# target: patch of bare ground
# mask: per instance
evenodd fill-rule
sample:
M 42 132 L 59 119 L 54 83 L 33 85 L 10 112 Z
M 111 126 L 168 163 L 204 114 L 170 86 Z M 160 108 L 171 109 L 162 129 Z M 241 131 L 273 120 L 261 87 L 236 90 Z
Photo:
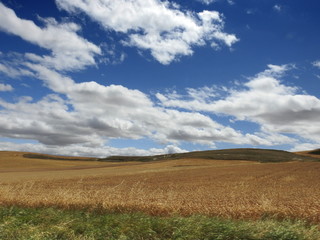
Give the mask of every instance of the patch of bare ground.
M 43 206 L 56 206 L 67 209 L 74 208 L 82 208 L 106 211 L 127 212 L 141 211 L 153 215 L 166 215 L 179 214 L 184 215 L 201 214 L 240 219 L 255 219 L 263 217 L 302 219 L 313 222 L 320 223 L 320 163 L 314 162 L 258 163 L 254 162 L 193 159 L 181 159 L 177 160 L 142 163 L 96 163 L 80 162 L 87 168 L 77 169 L 67 166 L 61 166 L 61 161 L 53 172 L 51 168 L 22 172 L 0 172 L 0 205 L 17 205 L 34 207 Z M 49 164 L 47 160 L 42 160 Z

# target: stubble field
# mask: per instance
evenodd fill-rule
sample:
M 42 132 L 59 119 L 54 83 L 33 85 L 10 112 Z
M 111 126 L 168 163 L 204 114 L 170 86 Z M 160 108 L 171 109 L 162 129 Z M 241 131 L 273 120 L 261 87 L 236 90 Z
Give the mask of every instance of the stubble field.
M 111 212 L 142 212 L 153 215 L 167 216 L 172 215 L 188 215 L 201 214 L 236 219 L 260 219 L 266 217 L 281 219 L 300 219 L 320 224 L 320 162 L 301 162 L 263 163 L 244 161 L 192 159 L 164 160 L 153 162 L 114 163 L 85 161 L 80 162 L 36 159 L 29 159 L 23 158 L 23 153 L 1 152 L 0 169 L 0 205 L 7 206 L 17 205 L 25 207 L 57 207 L 65 209 L 84 209 Z

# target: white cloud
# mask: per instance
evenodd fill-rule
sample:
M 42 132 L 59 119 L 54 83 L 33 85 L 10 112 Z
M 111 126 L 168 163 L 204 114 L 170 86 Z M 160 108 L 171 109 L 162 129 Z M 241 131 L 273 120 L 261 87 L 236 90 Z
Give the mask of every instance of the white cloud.
M 79 29 L 78 25 L 71 23 L 58 24 L 54 19 L 44 19 L 46 27 L 40 28 L 31 21 L 21 19 L 10 9 L 0 4 L 1 21 L 0 29 L 12 34 L 19 36 L 25 40 L 52 51 L 52 56 L 39 56 L 28 52 L 23 56 L 14 56 L 0 65 L 0 71 L 13 78 L 24 76 L 30 76 L 42 80 L 46 86 L 55 93 L 44 97 L 38 101 L 34 101 L 30 96 L 22 97 L 14 103 L 0 100 L 0 131 L 2 137 L 35 140 L 47 148 L 51 149 L 58 146 L 85 148 L 103 148 L 108 139 L 117 138 L 138 139 L 147 138 L 169 146 L 177 146 L 184 141 L 214 146 L 214 141 L 235 141 L 241 143 L 251 142 L 239 132 L 229 127 L 217 123 L 210 118 L 202 114 L 177 111 L 156 106 L 145 93 L 118 85 L 103 86 L 95 82 L 85 82 L 79 83 L 57 71 L 79 69 L 95 63 L 93 57 L 100 52 L 100 48 L 80 37 L 76 33 Z M 197 16 L 202 25 L 198 25 L 192 13 L 182 13 L 175 6 L 153 0 L 148 2 L 145 15 L 137 14 L 141 9 L 133 9 L 132 21 L 126 22 L 115 19 L 115 30 L 131 31 L 136 28 L 144 29 L 149 33 L 143 37 L 151 36 L 154 28 L 155 34 L 168 30 L 171 37 L 165 37 L 168 43 L 172 40 L 177 42 L 177 48 L 181 47 L 181 41 L 187 45 L 197 40 L 202 41 L 204 37 L 217 39 L 230 46 L 233 40 L 231 35 L 213 32 L 211 28 L 222 28 L 223 22 L 219 13 L 204 11 Z M 119 6 L 114 2 L 110 3 L 118 14 L 119 9 L 129 10 L 127 4 L 132 4 L 136 8 L 143 2 L 133 3 L 123 1 L 118 2 Z M 150 6 L 155 6 L 162 17 L 145 22 L 140 17 L 149 17 L 154 13 Z M 179 151 L 178 147 L 171 147 L 165 151 Z M 142 37 L 136 31 L 131 37 L 131 41 L 135 36 Z M 213 34 L 218 36 L 203 36 L 204 32 Z M 168 17 L 169 21 L 162 21 L 164 16 Z M 210 96 L 210 89 L 203 90 Z M 176 32 L 176 26 L 184 28 Z M 218 22 L 216 27 L 212 21 Z M 175 39 L 176 34 L 180 35 Z
M 204 145 L 214 148 L 217 142 L 226 142 L 236 144 L 245 144 L 271 146 L 279 144 L 302 144 L 283 134 L 295 134 L 315 142 L 320 142 L 319 136 L 320 130 L 318 126 L 320 111 L 320 100 L 313 96 L 298 94 L 298 88 L 286 86 L 276 79 L 290 69 L 290 65 L 277 66 L 270 64 L 268 69 L 252 78 L 239 89 L 228 89 L 224 87 L 205 87 L 197 89 L 188 88 L 185 96 L 180 95 L 176 92 L 169 94 L 156 94 L 163 106 L 157 105 L 148 95 L 138 90 L 128 88 L 118 85 L 103 86 L 95 82 L 87 82 L 77 83 L 72 79 L 38 64 L 25 63 L 25 65 L 33 75 L 42 80 L 48 88 L 57 93 L 46 96 L 39 101 L 35 101 L 29 97 L 24 97 L 13 103 L 0 100 L 0 129 L 1 137 L 23 139 L 31 139 L 40 142 L 36 147 L 42 146 L 42 151 L 49 152 L 61 147 L 66 154 L 73 152 L 82 155 L 97 155 L 118 153 L 145 154 L 162 153 L 166 151 L 174 151 L 174 149 L 161 150 L 115 149 L 106 146 L 108 139 L 142 139 L 146 138 L 166 146 L 176 146 L 178 152 L 180 143 L 187 142 Z M 226 126 L 215 121 L 210 117 L 197 111 L 228 115 L 234 117 L 237 121 L 243 120 L 258 123 L 261 127 L 260 132 L 248 133 L 241 133 L 230 126 Z
M 43 66 L 28 63 L 27 65 L 36 77 L 44 81 L 45 85 L 56 93 L 63 94 L 67 99 L 63 99 L 57 95 L 48 95 L 39 101 L 35 102 L 30 98 L 23 98 L 13 104 L 2 100 L 0 104 L 4 108 L 0 112 L 0 129 L 1 137 L 29 139 L 36 140 L 45 145 L 70 145 L 79 144 L 100 147 L 109 139 L 118 138 L 141 139 L 145 137 L 165 145 L 178 145 L 182 142 L 190 142 L 214 146 L 215 142 L 221 141 L 226 142 L 230 141 L 239 144 L 248 144 L 254 142 L 250 136 L 246 136 L 228 126 L 224 126 L 214 121 L 210 118 L 200 113 L 184 112 L 172 109 L 157 107 L 146 94 L 138 90 L 134 90 L 118 85 L 104 86 L 94 82 L 75 83 L 73 80 Z M 208 88 L 202 88 L 211 97 L 212 91 Z M 190 94 L 197 95 L 190 90 Z
M 293 64 L 278 65 L 268 64 L 267 66 L 268 68 L 264 71 L 256 75 L 259 76 L 276 77 L 280 77 L 288 71 L 295 68 L 295 65 Z
M 244 83 L 242 89 L 230 89 L 226 97 L 218 99 L 208 98 L 191 97 L 190 93 L 188 98 L 183 97 L 179 98 L 176 93 L 174 99 L 168 95 L 158 93 L 157 96 L 163 106 L 167 107 L 209 112 L 216 114 L 222 114 L 235 117 L 238 120 L 255 122 L 260 125 L 264 133 L 287 134 L 294 134 L 310 141 L 320 142 L 320 128 L 318 123 L 320 120 L 320 99 L 314 96 L 300 93 L 298 88 L 284 85 L 278 78 L 288 70 L 290 69 L 290 65 L 276 66 L 270 64 L 268 69 L 252 78 L 248 82 Z
M 298 144 L 293 147 L 293 148 L 289 150 L 293 152 L 303 151 L 307 151 L 315 149 L 319 149 L 320 145 L 319 143 L 301 143 L 303 144 Z
M 134 1 L 126 0 L 120 0 L 116 1 L 110 0 L 93 1 L 79 0 L 56 0 L 57 5 L 61 8 L 69 12 L 76 12 L 80 11 L 84 12 L 94 20 L 101 24 L 107 31 L 112 30 L 117 32 L 126 34 L 127 38 L 122 41 L 124 45 L 137 47 L 140 49 L 149 50 L 154 58 L 163 64 L 168 64 L 182 56 L 193 55 L 192 47 L 196 45 L 204 45 L 207 41 L 211 44 L 223 43 L 229 47 L 239 40 L 235 35 L 223 32 L 224 23 L 223 16 L 215 11 L 205 11 L 198 13 L 187 11 L 182 11 L 177 4 L 172 4 L 167 1 L 153 0 L 138 0 Z
M 26 152 L 33 152 L 49 154 L 58 153 L 59 155 L 74 156 L 102 157 L 125 155 L 130 156 L 139 155 L 137 156 L 154 155 L 169 154 L 186 152 L 186 150 L 180 148 L 174 145 L 168 145 L 162 148 L 158 148 L 142 149 L 130 147 L 126 148 L 117 148 L 106 146 L 94 147 L 85 146 L 78 144 L 71 145 L 67 146 L 49 146 L 44 144 L 24 143 L 20 143 L 8 142 L 2 141 L 4 142 L 0 142 L 0 151 L 12 150 Z
M 0 83 L 0 92 L 3 91 L 13 91 L 13 87 L 12 86 L 8 84 L 4 84 Z
M 64 75 L 63 71 L 83 69 L 95 63 L 95 57 L 103 53 L 101 48 L 79 36 L 80 27 L 73 23 L 58 23 L 53 19 L 43 19 L 45 27 L 39 27 L 34 22 L 17 17 L 13 11 L 0 3 L 0 30 L 13 34 L 50 51 L 51 55 L 40 56 L 32 53 L 11 56 L 11 61 L 3 61 L 0 65 L 0 71 L 13 78 L 26 76 L 40 79 L 46 87 L 55 92 L 36 101 L 27 95 L 13 102 L 0 99 L 0 136 L 13 139 L 31 139 L 40 143 L 36 144 L 0 143 L 0 149 L 7 149 L 13 146 L 17 150 L 33 151 L 51 153 L 59 149 L 60 154 L 99 156 L 119 154 L 136 155 L 171 153 L 185 151 L 179 147 L 184 141 L 214 147 L 217 142 L 226 142 L 235 144 L 272 145 L 285 143 L 302 145 L 284 134 L 295 134 L 315 142 L 319 142 L 320 130 L 318 126 L 320 111 L 320 100 L 316 97 L 299 93 L 299 88 L 287 86 L 278 79 L 295 65 L 268 65 L 268 69 L 258 74 L 236 89 L 229 89 L 225 87 L 207 86 L 197 89 L 187 88 L 185 97 L 176 92 L 165 94 L 155 94 L 161 104 L 154 102 L 150 96 L 136 89 L 130 89 L 120 85 L 105 86 L 92 81 L 77 83 L 70 77 Z M 222 43 L 230 47 L 238 40 L 234 35 L 223 32 L 224 20 L 220 13 L 213 11 L 204 11 L 200 13 L 182 11 L 180 7 L 166 1 L 152 0 L 139 0 L 135 1 L 123 0 L 115 1 L 57 0 L 58 6 L 70 12 L 83 11 L 106 29 L 126 34 L 123 44 L 149 50 L 158 61 L 166 65 L 182 55 L 191 55 L 193 46 L 209 43 L 216 49 Z M 243 133 L 231 127 L 219 123 L 204 113 L 224 114 L 238 121 L 243 120 L 258 123 L 261 127 L 259 132 Z M 119 149 L 106 146 L 109 139 L 145 139 L 162 144 L 163 148 L 140 149 L 132 148 Z M 13 91 L 12 85 L 0 84 L 0 91 Z M 116 56 L 115 50 L 110 48 L 110 55 Z M 120 55 L 119 60 L 123 61 L 125 55 Z M 6 55 L 0 52 L 2 58 Z
M 29 70 L 22 68 L 19 66 L 13 66 L 15 67 L 10 66 L 7 64 L 0 63 L 0 72 L 1 72 L 7 75 L 12 78 L 17 78 L 23 76 L 32 76 L 33 74 Z M 10 65 L 15 65 L 12 61 Z
M 316 61 L 315 61 L 311 64 L 314 66 L 318 68 L 320 68 L 320 60 Z
M 18 36 L 27 41 L 49 50 L 53 53 L 46 56 L 40 56 L 27 52 L 26 57 L 35 62 L 40 63 L 57 70 L 75 70 L 82 69 L 87 66 L 95 64 L 94 56 L 101 54 L 101 48 L 79 36 L 76 32 L 80 30 L 80 26 L 73 23 L 58 23 L 53 19 L 43 19 L 46 26 L 42 28 L 38 26 L 32 21 L 19 18 L 14 11 L 0 3 L 0 30 Z

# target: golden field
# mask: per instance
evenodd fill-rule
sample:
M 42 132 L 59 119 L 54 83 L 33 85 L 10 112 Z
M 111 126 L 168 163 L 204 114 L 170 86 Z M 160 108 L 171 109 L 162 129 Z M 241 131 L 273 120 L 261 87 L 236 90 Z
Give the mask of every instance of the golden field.
M 23 153 L 13 152 L 0 152 L 0 205 L 15 205 L 35 207 L 42 206 L 56 206 L 67 209 L 74 208 L 82 208 L 105 211 L 128 212 L 140 211 L 153 215 L 159 215 L 164 216 L 174 214 L 186 215 L 201 214 L 240 219 L 255 219 L 266 217 L 301 219 L 320 224 L 320 162 L 301 162 L 263 163 L 248 161 L 215 160 L 195 159 L 191 158 L 150 162 L 112 162 L 49 160 L 24 158 Z

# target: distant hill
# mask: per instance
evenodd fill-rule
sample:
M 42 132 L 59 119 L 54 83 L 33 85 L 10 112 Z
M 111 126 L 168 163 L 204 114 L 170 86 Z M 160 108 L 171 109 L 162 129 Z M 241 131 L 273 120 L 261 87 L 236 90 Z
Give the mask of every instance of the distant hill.
M 168 160 L 188 158 L 201 159 L 224 160 L 243 160 L 247 161 L 268 162 L 277 162 L 300 161 L 318 161 L 320 160 L 309 156 L 300 155 L 293 153 L 285 151 L 279 150 L 259 149 L 245 148 L 240 149 L 211 150 L 209 151 L 200 151 L 184 153 L 170 154 L 151 156 L 111 156 L 103 159 L 99 159 L 99 161 L 121 162 L 126 161 L 142 161 L 144 162 L 162 160 Z
M 309 151 L 309 154 L 316 155 L 320 155 L 320 149 L 315 149 L 317 150 Z
M 65 156 L 51 155 L 47 154 L 33 153 L 24 153 L 23 156 L 25 158 L 41 159 L 46 160 L 56 160 L 73 161 L 97 161 L 98 159 L 98 158 L 80 157 Z
M 189 158 L 198 159 L 226 160 L 239 160 L 246 161 L 269 162 L 277 162 L 300 161 L 320 161 L 320 149 L 306 152 L 302 152 L 294 153 L 289 152 L 280 150 L 262 149 L 246 148 L 241 148 L 237 149 L 212 150 L 206 151 L 199 151 L 183 153 L 169 154 L 149 156 L 112 156 L 104 158 L 96 158 L 74 157 L 58 156 L 45 154 L 31 153 L 25 153 L 22 157 L 29 158 L 52 160 L 77 161 L 91 161 L 114 162 L 130 162 L 134 161 L 141 162 L 149 162 L 163 160 L 173 160 Z
M 296 154 L 303 156 L 311 157 L 320 159 L 320 149 L 315 149 L 317 150 L 306 151 L 296 152 Z

